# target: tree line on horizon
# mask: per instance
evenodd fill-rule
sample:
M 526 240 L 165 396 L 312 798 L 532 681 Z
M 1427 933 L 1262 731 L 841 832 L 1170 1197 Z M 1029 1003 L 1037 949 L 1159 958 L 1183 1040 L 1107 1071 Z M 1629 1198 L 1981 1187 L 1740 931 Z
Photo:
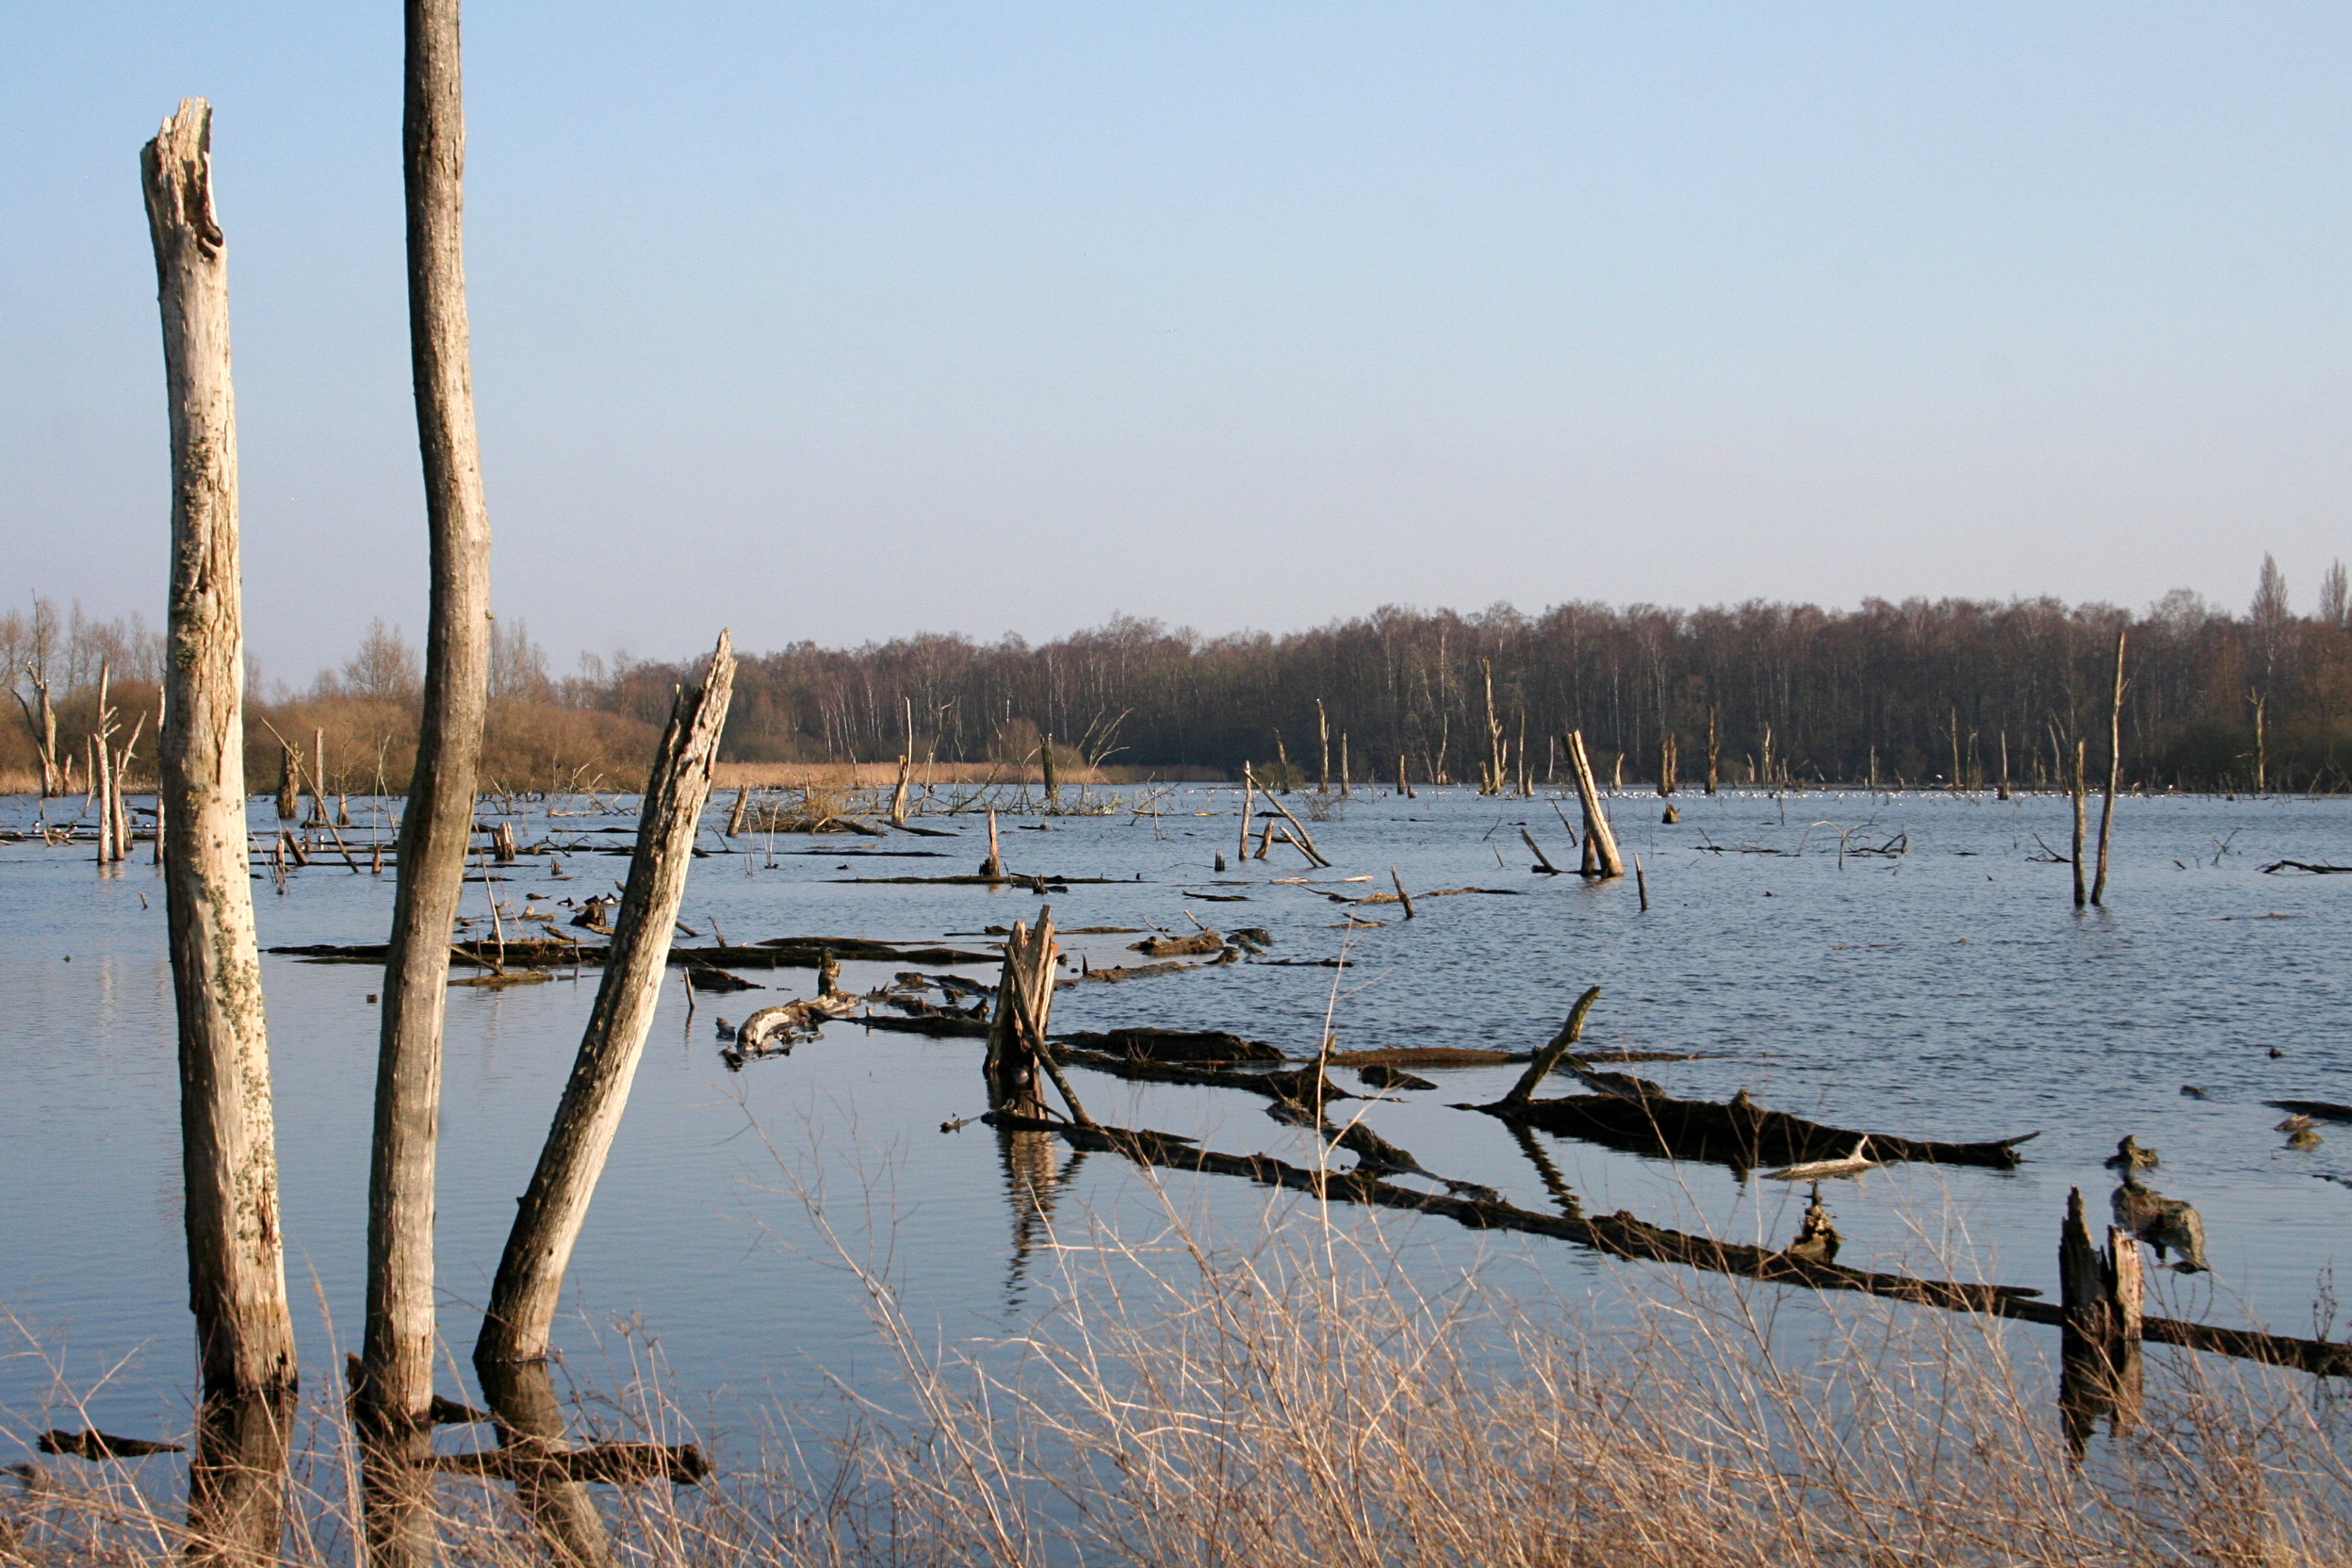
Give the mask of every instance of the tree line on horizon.
M 1663 770 L 1703 786 L 1710 764 L 1723 785 L 2057 786 L 2078 737 L 2104 758 L 2117 634 L 2126 640 L 2121 769 L 2128 783 L 2151 790 L 2352 790 L 2352 617 L 2342 564 L 2328 569 L 2311 614 L 2295 613 L 2281 572 L 2266 556 L 2247 611 L 2234 614 L 2179 589 L 2140 612 L 2054 599 L 1866 601 L 1854 611 L 1763 601 L 1690 610 L 1572 602 L 1529 614 L 1504 604 L 1472 613 L 1393 607 L 1300 631 L 1208 636 L 1127 616 L 1044 643 L 930 633 L 840 649 L 805 643 L 742 659 L 722 758 L 754 763 L 928 760 L 1035 768 L 1049 739 L 1061 763 L 1236 774 L 1246 761 L 1264 778 L 1394 783 L 1400 757 L 1414 782 L 1474 782 L 1554 781 L 1561 734 L 1580 728 L 1604 782 L 1655 784 Z M 496 635 L 486 776 L 505 790 L 634 787 L 686 665 L 583 656 L 577 673 L 559 678 L 519 621 Z M 305 754 L 325 736 L 329 790 L 366 794 L 407 777 L 413 758 L 419 661 L 398 629 L 375 622 L 347 662 L 299 692 L 274 687 L 249 726 L 249 776 L 257 787 L 279 776 L 281 743 Z M 153 700 L 161 644 L 139 620 L 96 621 L 37 600 L 31 612 L 0 612 L 0 644 L 24 721 L 0 743 L 0 772 L 38 773 L 36 682 L 50 687 L 63 759 L 80 755 L 104 666 L 123 712 Z

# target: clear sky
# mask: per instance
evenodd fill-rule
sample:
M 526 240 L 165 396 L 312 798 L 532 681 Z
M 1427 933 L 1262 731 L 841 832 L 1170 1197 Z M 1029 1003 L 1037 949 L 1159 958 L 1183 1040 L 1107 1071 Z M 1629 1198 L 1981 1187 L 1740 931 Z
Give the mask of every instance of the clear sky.
M 2352 8 L 2337 5 L 1041 5 L 473 3 L 466 24 L 470 301 L 498 598 L 564 663 L 579 647 L 682 657 L 729 623 L 747 649 L 934 629 L 1053 635 L 1122 611 L 1211 630 L 1304 626 L 1392 601 L 1430 606 L 2059 593 L 2138 604 L 2184 585 L 2242 608 L 2270 550 L 2304 609 L 2328 559 L 2352 552 Z M 216 188 L 230 248 L 251 636 L 269 674 L 297 679 L 346 654 L 370 615 L 423 628 L 423 525 L 405 348 L 398 4 L 0 5 L 0 591 L 160 617 L 169 494 L 160 348 L 136 153 L 183 94 L 214 101 Z

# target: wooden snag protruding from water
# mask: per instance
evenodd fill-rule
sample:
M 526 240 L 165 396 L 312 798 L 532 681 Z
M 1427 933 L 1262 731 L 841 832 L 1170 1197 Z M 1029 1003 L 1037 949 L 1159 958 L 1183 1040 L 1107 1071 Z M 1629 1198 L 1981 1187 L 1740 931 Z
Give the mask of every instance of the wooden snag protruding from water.
M 1403 909 L 1404 915 L 1408 921 L 1416 917 L 1413 902 L 1402 882 L 1396 868 L 1391 866 L 1392 881 L 1395 887 L 1397 899 Z
M 2059 1250 L 2063 1324 L 2060 1403 L 2066 1439 L 2079 1461 L 2097 1420 L 2105 1419 L 2115 1435 L 2127 1434 L 2136 1424 L 2142 1403 L 2144 1316 L 2144 1282 L 2138 1242 L 2126 1229 L 2109 1227 L 2104 1248 L 2095 1245 L 2087 1224 L 2082 1192 L 2071 1188 Z
M 596 1563 L 612 1559 L 601 1523 L 581 1488 L 585 1479 L 634 1478 L 633 1472 L 573 1472 L 586 1462 L 564 1450 L 564 1418 L 546 1368 L 552 1321 L 569 1260 L 620 1120 L 658 1001 L 729 702 L 735 665 L 728 634 L 723 631 L 699 684 L 678 693 L 645 789 L 635 849 L 614 924 L 612 951 L 576 1059 L 507 1241 L 472 1359 L 483 1390 L 500 1417 L 505 1471 L 514 1478 L 520 1501 L 567 1561 Z
M 441 1050 L 450 940 L 463 886 L 480 781 L 491 645 L 490 531 L 475 416 L 463 256 L 464 125 L 459 0 L 406 0 L 404 14 L 403 169 L 412 373 L 428 531 L 430 590 L 416 755 L 396 847 L 396 892 L 384 988 L 370 1160 L 363 1379 L 357 1402 L 367 1554 L 372 1568 L 430 1568 L 435 1555 L 429 1463 L 433 1446 L 429 1414 L 438 1334 L 433 1250 Z
M 1001 852 L 1000 838 L 996 813 L 992 808 L 988 813 L 988 853 L 982 866 L 980 874 L 985 877 L 1002 879 L 1005 873 Z
M 1536 858 L 1536 864 L 1533 870 L 1542 874 L 1560 874 L 1560 869 L 1551 862 L 1540 845 L 1532 837 L 1531 833 L 1524 825 L 1519 828 L 1522 839 Z
M 2078 738 L 2073 750 L 2070 788 L 2072 817 L 2071 860 L 2074 906 L 2080 909 L 2087 905 L 2087 896 L 2084 871 L 2086 766 L 2085 743 Z
M 742 832 L 748 801 L 749 786 L 745 784 L 739 787 L 730 809 L 728 818 L 723 836 L 732 841 Z
M 224 237 L 217 222 L 209 164 L 210 105 L 186 99 L 141 153 L 141 177 L 156 267 L 169 405 L 172 485 L 165 685 L 169 720 L 158 741 L 159 796 L 175 825 L 163 858 L 181 1081 L 185 1224 L 203 1388 L 188 1493 L 189 1560 L 201 1563 L 264 1563 L 278 1558 L 298 1368 L 285 1279 L 264 1002 L 246 847 L 240 536 Z
M 1574 772 L 1584 820 L 1582 874 L 1589 878 L 1607 879 L 1624 876 L 1625 865 L 1603 808 L 1580 730 L 1571 730 L 1562 739 Z
M 1562 1026 L 1550 1042 L 1536 1053 L 1528 1068 L 1501 1102 L 1505 1107 L 1523 1107 L 1528 1103 L 1536 1087 L 1580 1041 L 1585 1021 L 1601 994 L 1601 987 L 1593 986 L 1585 990 L 1573 1006 Z
M 1050 906 L 1041 907 L 1035 930 L 1017 921 L 1007 938 L 983 1069 L 991 1110 L 1024 1119 L 1042 1119 L 1047 1113 L 1040 1078 L 1049 1078 L 1060 1093 L 1073 1120 L 1085 1126 L 1092 1124 L 1046 1045 L 1052 1001 L 1058 975 L 1059 949 L 1054 939 Z
M 2118 630 L 2111 707 L 2109 763 L 2098 836 L 2096 872 L 2090 896 L 2091 905 L 2103 906 L 2110 859 L 2111 834 L 2119 782 L 2120 758 L 2120 717 L 2126 684 L 2125 673 L 2126 631 Z

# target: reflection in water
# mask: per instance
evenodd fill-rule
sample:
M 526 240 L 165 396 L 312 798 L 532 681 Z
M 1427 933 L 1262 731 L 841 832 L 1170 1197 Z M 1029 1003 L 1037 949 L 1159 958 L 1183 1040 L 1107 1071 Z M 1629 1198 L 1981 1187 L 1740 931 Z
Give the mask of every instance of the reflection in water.
M 516 1502 L 539 1527 L 558 1563 L 566 1568 L 605 1568 L 613 1561 L 610 1541 L 586 1483 L 524 1468 L 514 1473 Z M 475 1363 L 484 1393 L 498 1417 L 503 1448 L 526 1454 L 554 1453 L 565 1449 L 564 1424 L 546 1360 Z
M 1056 1152 L 1061 1140 L 1053 1133 L 998 1131 L 997 1139 L 1013 1223 L 1012 1253 L 1006 1286 L 1007 1305 L 1017 1308 L 1025 1298 L 1025 1279 L 1031 1252 L 1051 1242 L 1053 1208 L 1061 1192 L 1073 1182 L 1085 1159 L 1085 1152 L 1072 1150 L 1067 1163 L 1056 1168 Z
M 279 1556 L 296 1391 L 290 1381 L 240 1396 L 206 1396 L 201 1403 L 189 1478 L 188 1560 L 196 1564 L 241 1564 L 275 1561 Z

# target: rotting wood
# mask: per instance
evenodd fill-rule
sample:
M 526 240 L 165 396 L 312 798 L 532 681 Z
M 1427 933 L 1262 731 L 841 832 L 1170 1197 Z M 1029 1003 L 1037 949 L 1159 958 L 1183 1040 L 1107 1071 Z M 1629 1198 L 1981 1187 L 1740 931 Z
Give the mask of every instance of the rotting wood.
M 1040 1078 L 1047 1051 L 1044 1043 L 1058 965 L 1058 949 L 1054 940 L 1050 906 L 1040 909 L 1035 931 L 1016 921 L 1005 945 L 983 1070 L 991 1107 L 1023 1117 L 1041 1117 L 1045 1111 Z
M 1580 1042 L 1585 1022 L 1601 993 L 1601 987 L 1593 986 L 1587 988 L 1573 1005 L 1561 1027 L 1545 1046 L 1534 1054 L 1527 1070 L 1505 1096 L 1501 1103 L 1509 1107 L 1524 1107 L 1528 1103 L 1536 1087 Z
M 1871 1152 L 1884 1160 L 2013 1168 L 2022 1162 L 2018 1148 L 2038 1133 L 1976 1143 L 1914 1139 L 1822 1124 L 1758 1106 L 1743 1091 L 1725 1103 L 1677 1099 L 1643 1080 L 1630 1078 L 1631 1094 L 1602 1093 L 1467 1107 L 1511 1121 L 1522 1120 L 1544 1131 L 1636 1152 L 1725 1165 L 1738 1171 L 1843 1157 L 1867 1135 Z
M 1415 910 L 1411 897 L 1408 893 L 1396 868 L 1391 866 L 1391 874 L 1396 892 L 1396 899 L 1402 907 L 1405 918 L 1409 920 L 1415 918 Z
M 1367 1176 L 1297 1167 L 1268 1155 L 1233 1155 L 1194 1147 L 1195 1140 L 1149 1131 L 1109 1127 L 1084 1128 L 992 1113 L 982 1119 L 1001 1129 L 1052 1133 L 1078 1149 L 1115 1152 L 1138 1164 L 1205 1174 L 1232 1175 L 1324 1199 L 1433 1214 L 1477 1230 L 1509 1230 L 1553 1236 L 1621 1258 L 1668 1263 L 1734 1277 L 1826 1291 L 1854 1292 L 1943 1310 L 1998 1315 L 2051 1327 L 2064 1327 L 2066 1310 L 2027 1287 L 1938 1280 L 1844 1266 L 1793 1248 L 1775 1250 L 1676 1232 L 1648 1224 L 1625 1212 L 1589 1217 L 1564 1187 L 1559 1190 L 1564 1213 L 1555 1215 L 1525 1210 L 1463 1183 L 1444 1194 L 1423 1192 Z M 2141 1338 L 2327 1376 L 2352 1377 L 2352 1344 L 2300 1339 L 2144 1315 Z
M 168 394 L 172 491 L 164 685 L 169 719 L 158 743 L 158 803 L 174 824 L 163 858 L 180 1068 L 185 1233 L 203 1384 L 188 1506 L 191 1561 L 260 1564 L 278 1558 L 298 1370 L 285 1277 L 264 1000 L 247 860 L 238 480 L 224 239 L 216 219 L 209 164 L 210 105 L 188 98 L 141 152 L 141 177 L 156 267 Z
M 35 1442 L 36 1451 L 52 1456 L 79 1458 L 94 1462 L 149 1457 L 156 1455 L 186 1452 L 184 1446 L 111 1435 L 95 1429 L 76 1430 L 55 1429 L 41 1433 Z
M 371 1568 L 429 1568 L 434 1554 L 426 1463 L 431 1454 L 430 1399 L 436 1334 L 433 1264 L 434 1178 L 448 952 L 470 838 L 487 701 L 490 535 L 474 415 L 463 255 L 464 125 L 458 0 L 406 0 L 403 147 L 412 368 L 428 524 L 431 587 L 416 758 L 399 836 L 395 906 L 383 1003 L 370 1173 L 364 1367 L 357 1403 L 363 1447 L 364 1512 Z

